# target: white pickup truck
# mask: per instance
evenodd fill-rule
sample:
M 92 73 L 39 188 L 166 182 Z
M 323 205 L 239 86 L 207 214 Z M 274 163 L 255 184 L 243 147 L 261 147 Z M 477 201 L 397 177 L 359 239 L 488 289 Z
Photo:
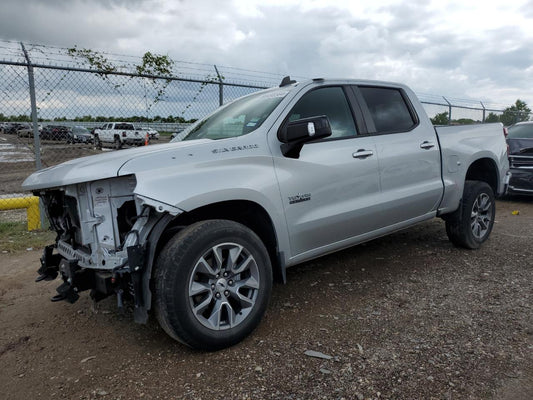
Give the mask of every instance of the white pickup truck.
M 507 149 L 502 124 L 487 124 L 434 128 L 414 93 L 405 85 L 371 81 L 317 79 L 299 83 L 284 79 L 281 86 L 236 99 L 192 126 L 174 142 L 73 160 L 32 174 L 22 186 L 40 196 L 57 239 L 44 250 L 38 280 L 53 280 L 59 275 L 63 281 L 53 300 L 76 301 L 81 291 L 90 290 L 94 301 L 115 294 L 121 307 L 124 299 L 133 302 L 135 321 L 145 323 L 151 309 L 168 335 L 190 346 L 213 351 L 239 342 L 259 324 L 271 294 L 273 277 L 284 281 L 287 267 L 393 232 L 435 217 L 442 217 L 452 244 L 474 250 L 489 238 L 495 218 L 495 195 L 504 194 L 508 177 Z
M 121 148 L 124 144 L 129 145 L 140 146 L 145 144 L 147 140 L 147 132 L 135 128 L 135 127 L 132 123 L 124 122 L 114 122 L 112 123 L 108 123 L 99 128 L 94 131 L 94 140 L 95 146 L 100 147 L 107 144 L 111 144 L 117 150 Z

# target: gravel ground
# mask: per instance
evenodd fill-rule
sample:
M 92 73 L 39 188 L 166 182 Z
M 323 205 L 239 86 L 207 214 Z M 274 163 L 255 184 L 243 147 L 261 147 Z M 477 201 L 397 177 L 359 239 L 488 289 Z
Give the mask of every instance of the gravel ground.
M 146 326 L 133 324 L 131 313 L 118 314 L 112 297 L 94 305 L 85 293 L 75 305 L 49 302 L 60 282 L 33 283 L 40 253 L 35 251 L 3 256 L 0 271 L 0 382 L 4 399 L 60 398 L 83 399 L 453 399 L 529 400 L 533 398 L 533 233 L 533 204 L 531 199 L 514 199 L 497 202 L 497 221 L 490 239 L 480 250 L 470 251 L 454 248 L 447 240 L 442 220 L 434 220 L 384 238 L 289 269 L 287 285 L 276 284 L 267 314 L 257 330 L 243 342 L 231 348 L 214 353 L 192 351 L 168 338 L 153 319 Z

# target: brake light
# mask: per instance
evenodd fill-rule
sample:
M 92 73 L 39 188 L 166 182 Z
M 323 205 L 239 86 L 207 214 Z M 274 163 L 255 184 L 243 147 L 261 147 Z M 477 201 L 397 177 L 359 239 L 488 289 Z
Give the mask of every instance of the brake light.
M 508 129 L 505 127 L 503 127 L 503 133 L 505 138 L 507 138 L 508 134 Z

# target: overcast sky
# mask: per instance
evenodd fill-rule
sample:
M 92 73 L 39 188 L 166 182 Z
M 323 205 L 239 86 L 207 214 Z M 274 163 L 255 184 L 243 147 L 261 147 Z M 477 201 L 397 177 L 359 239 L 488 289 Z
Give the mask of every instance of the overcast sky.
M 416 92 L 482 100 L 502 104 L 511 104 L 519 97 L 533 107 L 533 0 L 405 1 L 381 0 L 366 1 L 348 0 L 325 1 L 263 0 L 189 0 L 175 1 L 141 0 L 2 0 L 0 4 L 0 38 L 65 47 L 77 47 L 122 54 L 141 55 L 148 51 L 168 55 L 175 60 L 190 61 L 307 77 L 344 77 L 398 81 L 410 85 Z

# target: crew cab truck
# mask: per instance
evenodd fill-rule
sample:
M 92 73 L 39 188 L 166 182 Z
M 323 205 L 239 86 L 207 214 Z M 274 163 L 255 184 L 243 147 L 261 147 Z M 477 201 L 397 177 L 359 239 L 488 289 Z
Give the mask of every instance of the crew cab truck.
M 38 280 L 52 280 L 59 275 L 62 281 L 53 300 L 76 301 L 82 290 L 89 290 L 94 301 L 115 294 L 120 308 L 126 299 L 133 305 L 133 320 L 144 324 L 152 311 L 168 335 L 194 348 L 214 350 L 233 345 L 248 335 L 259 324 L 271 294 L 273 277 L 285 281 L 285 268 L 407 227 L 434 217 L 442 217 L 452 244 L 474 250 L 489 238 L 495 218 L 495 196 L 505 193 L 508 163 L 502 124 L 490 124 L 434 128 L 414 93 L 405 85 L 372 81 L 317 79 L 299 83 L 284 78 L 282 85 L 235 100 L 189 128 L 180 141 L 77 159 L 33 173 L 22 186 L 40 196 L 58 239 L 44 250 Z
M 104 145 L 108 145 L 110 144 L 117 150 L 122 148 L 124 144 L 129 145 L 138 146 L 145 145 L 147 138 L 147 133 L 135 128 L 135 127 L 132 123 L 124 122 L 115 122 L 111 123 L 107 123 L 100 128 L 94 130 L 94 141 L 96 146 L 100 148 Z

